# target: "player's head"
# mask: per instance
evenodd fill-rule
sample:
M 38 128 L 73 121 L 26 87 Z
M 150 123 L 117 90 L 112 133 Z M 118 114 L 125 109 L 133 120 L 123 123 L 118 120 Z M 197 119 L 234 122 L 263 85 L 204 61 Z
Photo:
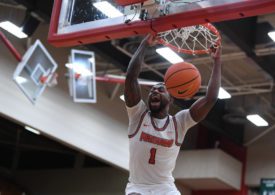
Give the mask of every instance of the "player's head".
M 159 83 L 155 85 L 151 88 L 151 89 L 148 96 L 148 104 L 149 108 L 152 113 L 156 113 L 164 111 L 168 111 L 170 103 L 172 102 L 172 98 L 168 92 L 166 86 L 165 87 L 164 83 Z

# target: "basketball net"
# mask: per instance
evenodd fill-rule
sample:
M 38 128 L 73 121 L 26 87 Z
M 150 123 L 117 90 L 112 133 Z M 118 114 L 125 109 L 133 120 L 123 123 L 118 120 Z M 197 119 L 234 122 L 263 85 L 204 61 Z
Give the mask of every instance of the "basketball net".
M 206 24 L 198 25 L 174 29 L 163 32 L 158 33 L 156 37 L 156 39 L 159 43 L 169 47 L 175 51 L 178 52 L 196 55 L 209 53 L 210 46 L 211 47 L 216 47 L 220 45 L 221 43 L 221 37 L 218 31 L 212 24 L 208 23 Z
M 58 74 L 57 73 L 53 73 L 52 77 L 51 78 L 47 84 L 48 87 L 54 87 L 58 84 L 57 77 L 58 79 Z

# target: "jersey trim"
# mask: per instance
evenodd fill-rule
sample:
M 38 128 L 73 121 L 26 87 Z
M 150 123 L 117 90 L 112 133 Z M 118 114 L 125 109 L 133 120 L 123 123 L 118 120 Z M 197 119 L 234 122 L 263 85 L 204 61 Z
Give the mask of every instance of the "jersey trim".
M 181 146 L 182 143 L 178 142 L 178 131 L 176 117 L 175 116 L 171 117 L 173 118 L 174 127 L 175 131 L 175 145 L 180 146 Z
M 159 128 L 156 126 L 152 116 L 151 117 L 151 113 L 150 115 L 151 123 L 155 130 L 158 131 L 164 131 L 167 127 L 170 121 L 169 119 L 169 115 L 168 114 L 167 119 L 163 127 Z
M 137 127 L 137 128 L 133 134 L 128 135 L 128 138 L 131 138 L 135 136 L 138 132 L 142 123 L 144 118 L 148 111 L 147 108 L 143 113 L 140 118 L 139 123 Z

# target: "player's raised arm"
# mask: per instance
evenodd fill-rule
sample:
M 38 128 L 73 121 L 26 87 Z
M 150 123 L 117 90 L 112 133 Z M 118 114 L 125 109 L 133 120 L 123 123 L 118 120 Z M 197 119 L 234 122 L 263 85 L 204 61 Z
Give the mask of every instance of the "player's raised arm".
M 193 119 L 197 122 L 198 122 L 204 119 L 212 108 L 216 102 L 218 98 L 219 89 L 221 84 L 221 47 L 216 48 L 218 49 L 211 49 L 211 56 L 214 62 L 214 64 L 211 76 L 208 85 L 206 95 L 198 100 L 192 105 L 190 109 L 190 113 Z
M 148 45 L 149 45 L 148 41 L 151 36 L 149 33 L 143 40 L 133 56 L 128 66 L 125 83 L 125 88 L 124 92 L 126 105 L 129 107 L 131 107 L 137 104 L 141 99 L 141 92 L 140 87 L 138 83 L 138 77 L 140 73 L 144 58 L 145 51 Z

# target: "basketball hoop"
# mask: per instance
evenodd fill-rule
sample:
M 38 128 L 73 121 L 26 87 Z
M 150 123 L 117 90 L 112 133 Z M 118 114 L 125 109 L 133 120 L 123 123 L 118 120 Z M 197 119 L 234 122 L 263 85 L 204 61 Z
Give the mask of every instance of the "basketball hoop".
M 54 87 L 58 84 L 57 77 L 58 79 L 58 74 L 56 73 L 52 73 L 51 75 L 45 76 L 41 76 L 40 78 L 40 82 L 43 84 L 45 84 L 49 87 Z M 50 77 L 50 79 L 48 82 L 48 78 Z
M 204 24 L 174 29 L 163 32 L 158 33 L 156 36 L 156 41 L 161 44 L 171 48 L 172 49 L 177 52 L 196 55 L 205 54 L 209 53 L 210 46 L 211 47 L 217 47 L 222 44 L 221 43 L 221 38 L 220 34 L 216 28 L 211 24 L 209 23 L 205 23 L 207 24 Z

